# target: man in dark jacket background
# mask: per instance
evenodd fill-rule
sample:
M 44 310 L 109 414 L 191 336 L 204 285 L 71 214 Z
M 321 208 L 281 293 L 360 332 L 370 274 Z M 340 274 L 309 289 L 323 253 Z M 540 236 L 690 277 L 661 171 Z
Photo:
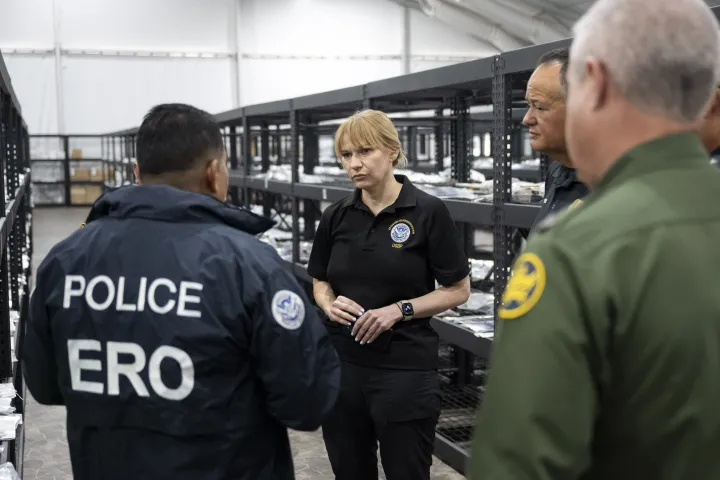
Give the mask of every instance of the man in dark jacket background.
M 537 62 L 537 67 L 529 79 L 526 91 L 526 100 L 529 108 L 522 122 L 529 128 L 531 147 L 536 151 L 548 155 L 552 161 L 548 170 L 548 176 L 545 183 L 545 196 L 533 228 L 550 213 L 563 210 L 582 200 L 589 192 L 586 186 L 577 179 L 566 145 L 565 134 L 565 127 L 567 88 L 566 78 L 569 60 L 569 50 L 565 48 L 558 48 L 545 53 Z M 526 238 L 530 232 L 522 232 Z
M 316 430 L 334 404 L 339 386 L 339 362 L 323 326 L 301 288 L 273 249 L 253 237 L 273 226 L 269 220 L 224 203 L 228 188 L 227 160 L 220 130 L 209 114 L 186 105 L 160 105 L 149 112 L 139 130 L 137 140 L 137 174 L 140 185 L 123 187 L 105 195 L 93 206 L 92 221 L 55 246 L 38 269 L 36 288 L 32 296 L 26 336 L 20 352 L 27 386 L 39 404 L 67 406 L 67 432 L 75 480 L 264 480 L 289 480 L 295 478 L 286 428 Z

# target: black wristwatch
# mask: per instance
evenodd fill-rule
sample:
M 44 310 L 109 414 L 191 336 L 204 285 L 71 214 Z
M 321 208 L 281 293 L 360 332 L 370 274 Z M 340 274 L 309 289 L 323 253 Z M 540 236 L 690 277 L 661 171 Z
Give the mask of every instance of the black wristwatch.
M 414 315 L 414 309 L 412 303 L 406 301 L 397 302 L 403 316 L 402 321 L 407 321 L 412 319 Z

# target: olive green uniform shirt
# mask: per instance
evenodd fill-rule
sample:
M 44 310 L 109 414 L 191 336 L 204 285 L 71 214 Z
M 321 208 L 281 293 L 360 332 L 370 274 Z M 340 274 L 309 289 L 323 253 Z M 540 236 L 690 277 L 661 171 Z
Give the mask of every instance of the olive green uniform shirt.
M 614 164 L 596 190 L 581 205 L 545 223 L 530 240 L 526 251 L 516 260 L 499 315 L 503 327 L 496 342 L 486 393 L 479 412 L 470 462 L 471 480 L 720 480 L 720 171 L 711 165 L 699 140 L 692 134 L 676 134 L 639 145 Z

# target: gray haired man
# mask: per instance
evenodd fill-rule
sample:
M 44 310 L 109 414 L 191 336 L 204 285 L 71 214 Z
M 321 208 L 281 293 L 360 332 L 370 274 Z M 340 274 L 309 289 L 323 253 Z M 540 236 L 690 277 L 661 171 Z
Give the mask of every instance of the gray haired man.
M 579 178 L 593 190 L 580 207 L 547 218 L 535 230 L 524 253 L 517 259 L 498 314 L 504 326 L 494 348 L 492 368 L 475 432 L 471 463 L 471 478 L 499 480 L 715 480 L 720 478 L 720 380 L 720 171 L 711 165 L 697 132 L 717 85 L 719 37 L 717 20 L 702 0 L 598 0 L 577 24 L 569 62 L 566 130 L 568 150 Z

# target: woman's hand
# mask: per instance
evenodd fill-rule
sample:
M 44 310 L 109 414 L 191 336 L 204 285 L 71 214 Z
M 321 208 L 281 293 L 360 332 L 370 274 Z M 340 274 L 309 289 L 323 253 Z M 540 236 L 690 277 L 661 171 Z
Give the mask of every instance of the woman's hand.
M 347 326 L 355 322 L 358 317 L 362 316 L 365 311 L 362 307 L 352 300 L 343 296 L 338 296 L 333 302 L 330 307 L 326 312 L 331 321 Z
M 403 319 L 401 309 L 397 305 L 393 304 L 382 308 L 373 310 L 366 311 L 355 323 L 352 330 L 352 334 L 355 339 L 362 344 L 370 343 L 376 339 L 379 335 L 388 330 L 399 321 Z

